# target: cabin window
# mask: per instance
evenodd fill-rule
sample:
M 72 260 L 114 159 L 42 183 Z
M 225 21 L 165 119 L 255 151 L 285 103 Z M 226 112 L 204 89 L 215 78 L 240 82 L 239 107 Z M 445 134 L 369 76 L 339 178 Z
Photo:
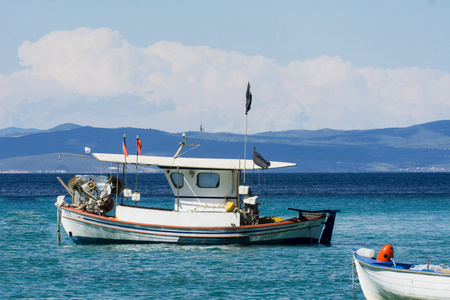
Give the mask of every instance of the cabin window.
M 170 176 L 172 182 L 176 189 L 177 188 L 182 188 L 184 185 L 184 175 L 181 173 L 173 172 L 175 173 L 171 173 Z M 177 178 L 178 180 L 178 185 L 177 182 Z
M 219 187 L 220 182 L 220 178 L 219 174 L 215 173 L 199 173 L 197 176 L 197 186 L 201 188 L 215 188 Z

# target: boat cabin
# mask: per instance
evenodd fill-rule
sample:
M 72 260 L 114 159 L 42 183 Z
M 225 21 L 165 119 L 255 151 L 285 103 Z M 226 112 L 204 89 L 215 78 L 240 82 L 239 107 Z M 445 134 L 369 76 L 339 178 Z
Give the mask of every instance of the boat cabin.
M 139 156 L 131 155 L 127 157 L 123 155 L 111 154 L 91 153 L 98 161 L 111 162 L 121 164 L 125 163 L 155 166 L 159 167 L 164 173 L 174 195 L 174 211 L 180 213 L 212 213 L 211 218 L 226 218 L 225 224 L 253 224 L 258 221 L 259 216 L 258 205 L 258 197 L 252 195 L 249 186 L 239 186 L 242 170 L 262 169 L 251 160 L 229 159 L 213 159 L 174 157 Z M 270 168 L 281 168 L 295 166 L 295 163 L 271 162 Z M 228 220 L 227 213 L 241 214 L 242 220 L 237 215 L 232 222 Z M 116 208 L 117 217 L 126 208 L 122 206 Z M 222 213 L 220 217 L 217 213 Z
M 238 206 L 239 191 L 238 190 L 239 171 L 235 170 L 219 170 L 183 168 L 162 168 L 165 175 L 175 197 L 175 203 L 174 210 L 179 211 L 215 211 L 226 212 L 227 203 L 232 202 L 234 206 Z

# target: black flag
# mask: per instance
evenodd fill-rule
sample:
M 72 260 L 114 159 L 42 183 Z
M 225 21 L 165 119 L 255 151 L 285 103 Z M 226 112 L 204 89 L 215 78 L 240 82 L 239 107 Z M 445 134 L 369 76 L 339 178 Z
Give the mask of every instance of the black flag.
M 246 116 L 248 112 L 251 108 L 252 96 L 252 95 L 250 91 L 250 83 L 248 82 L 247 90 L 246 95 L 246 114 L 245 112 Z
M 256 151 L 254 147 L 253 160 L 253 162 L 257 165 L 263 169 L 267 169 L 270 165 L 270 162 L 266 160 L 257 152 Z

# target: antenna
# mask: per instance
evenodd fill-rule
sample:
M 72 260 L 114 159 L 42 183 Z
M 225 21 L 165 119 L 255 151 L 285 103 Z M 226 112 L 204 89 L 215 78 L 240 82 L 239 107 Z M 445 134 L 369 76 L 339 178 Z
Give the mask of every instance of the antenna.
M 188 144 L 187 142 L 187 138 L 185 133 L 182 134 L 183 140 L 183 142 L 179 142 L 180 146 L 179 148 L 173 157 L 174 158 L 176 158 L 183 154 L 196 148 L 202 145 L 202 143 L 200 140 L 200 144 L 194 144 L 196 143 Z M 192 147 L 194 147 L 186 151 L 181 154 L 180 154 L 182 150 L 185 146 Z M 202 124 L 201 127 L 203 126 Z M 201 130 L 202 132 L 202 129 Z
M 200 128 L 200 146 L 202 143 L 202 134 L 204 130 L 204 126 L 202 121 L 201 123 Z

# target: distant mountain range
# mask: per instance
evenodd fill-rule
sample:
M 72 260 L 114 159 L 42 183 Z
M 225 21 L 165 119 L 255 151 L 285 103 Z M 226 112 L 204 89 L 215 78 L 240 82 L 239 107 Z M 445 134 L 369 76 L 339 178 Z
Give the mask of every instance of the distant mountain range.
M 66 123 L 58 126 L 51 129 L 45 130 L 36 129 L 32 128 L 25 129 L 23 128 L 11 127 L 3 129 L 0 129 L 0 137 L 11 137 L 25 135 L 35 133 L 40 133 L 57 131 L 74 129 L 82 127 L 82 126 L 70 123 Z
M 265 132 L 247 136 L 247 158 L 251 158 L 254 147 L 266 160 L 293 162 L 297 163 L 298 167 L 281 170 L 287 172 L 369 172 L 446 171 L 450 170 L 450 121 L 444 120 L 402 128 L 392 128 L 369 130 L 334 130 L 330 129 L 314 130 L 294 130 L 275 132 Z M 95 160 L 76 156 L 88 156 L 84 152 L 85 147 L 91 148 L 92 152 L 122 153 L 122 138 L 126 134 L 129 153 L 135 153 L 136 149 L 135 141 L 137 134 L 143 142 L 142 155 L 173 156 L 182 140 L 181 133 L 171 133 L 152 129 L 130 128 L 99 128 L 69 124 L 63 124 L 48 130 L 8 128 L 0 130 L 0 173 L 21 172 L 68 172 L 72 173 L 103 172 L 116 166 L 103 165 Z M 225 133 L 185 132 L 189 143 L 198 143 L 202 142 L 202 146 L 182 155 L 189 157 L 244 158 L 244 135 L 240 134 Z M 141 168 L 141 171 L 153 172 L 154 168 Z

